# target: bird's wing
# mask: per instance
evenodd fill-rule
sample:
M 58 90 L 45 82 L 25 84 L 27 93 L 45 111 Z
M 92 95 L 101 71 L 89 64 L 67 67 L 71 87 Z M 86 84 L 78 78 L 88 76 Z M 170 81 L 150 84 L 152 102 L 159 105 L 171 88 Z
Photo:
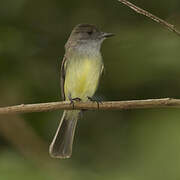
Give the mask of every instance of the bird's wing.
M 61 94 L 63 102 L 65 99 L 64 86 L 65 79 L 66 69 L 66 60 L 67 62 L 66 56 L 64 56 L 61 66 Z

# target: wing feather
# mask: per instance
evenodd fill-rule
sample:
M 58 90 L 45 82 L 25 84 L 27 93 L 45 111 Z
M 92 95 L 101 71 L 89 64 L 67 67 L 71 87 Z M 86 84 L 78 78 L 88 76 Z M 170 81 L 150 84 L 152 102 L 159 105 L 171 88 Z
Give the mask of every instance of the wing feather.
M 64 56 L 61 66 L 61 95 L 63 102 L 65 99 L 64 85 L 65 80 L 66 68 L 66 59 L 67 61 L 66 56 Z

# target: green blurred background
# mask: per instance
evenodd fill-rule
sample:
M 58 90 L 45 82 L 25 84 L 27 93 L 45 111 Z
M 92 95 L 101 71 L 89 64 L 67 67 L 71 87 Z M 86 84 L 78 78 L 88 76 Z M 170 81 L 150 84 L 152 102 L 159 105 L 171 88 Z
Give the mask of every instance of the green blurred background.
M 105 100 L 125 100 L 170 97 L 180 98 L 180 38 L 175 34 L 165 29 L 161 26 L 144 17 L 139 15 L 115 0 L 93 0 L 89 1 L 81 0 L 50 0 L 1 0 L 0 11 L 0 106 L 56 101 L 60 101 L 60 66 L 64 51 L 64 45 L 73 27 L 80 23 L 90 23 L 95 24 L 103 31 L 116 33 L 115 37 L 108 40 L 103 44 L 102 51 L 106 70 L 97 93 Z M 48 154 L 48 147 L 55 133 L 62 111 L 25 114 L 21 115 L 5 116 L 0 116 L 0 180 L 25 180 L 52 180 L 61 179 L 65 180 L 74 179 L 92 179 L 153 180 L 180 179 L 180 109 L 152 109 L 150 110 L 106 111 L 90 111 L 85 113 L 83 118 L 78 122 L 72 158 L 67 160 L 51 159 Z M 135 4 L 159 16 L 180 28 L 180 0 L 150 0 L 133 0 Z

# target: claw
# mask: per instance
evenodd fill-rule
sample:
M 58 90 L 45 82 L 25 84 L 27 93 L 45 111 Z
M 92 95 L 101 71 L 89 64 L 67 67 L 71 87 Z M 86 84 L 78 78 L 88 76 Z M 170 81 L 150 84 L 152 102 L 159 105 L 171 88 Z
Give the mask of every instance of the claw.
M 102 105 L 102 101 L 101 101 L 94 97 L 88 97 L 90 96 L 87 97 L 90 101 L 98 103 L 97 104 L 98 110 L 99 108 L 99 104 L 101 103 Z
M 78 97 L 74 98 L 70 98 L 72 97 L 69 98 L 70 102 L 70 106 L 71 104 L 74 110 L 74 102 L 77 101 L 79 101 L 77 102 L 81 101 L 81 98 Z
M 70 106 L 71 104 L 74 110 L 74 102 L 71 98 L 70 101 Z
M 75 98 L 73 98 L 72 101 L 81 101 L 81 98 L 77 97 Z

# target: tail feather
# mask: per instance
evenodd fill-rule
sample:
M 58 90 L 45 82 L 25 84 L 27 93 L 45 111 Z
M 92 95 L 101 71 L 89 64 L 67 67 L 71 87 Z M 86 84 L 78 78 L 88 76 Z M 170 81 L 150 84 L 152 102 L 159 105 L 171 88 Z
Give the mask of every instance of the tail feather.
M 71 156 L 72 152 L 72 148 L 74 136 L 76 126 L 80 111 L 72 110 L 74 111 L 64 111 L 63 115 L 61 119 L 60 123 L 53 140 L 50 146 L 49 151 L 50 155 L 55 158 L 68 158 Z

